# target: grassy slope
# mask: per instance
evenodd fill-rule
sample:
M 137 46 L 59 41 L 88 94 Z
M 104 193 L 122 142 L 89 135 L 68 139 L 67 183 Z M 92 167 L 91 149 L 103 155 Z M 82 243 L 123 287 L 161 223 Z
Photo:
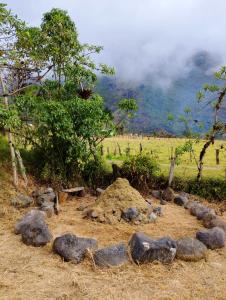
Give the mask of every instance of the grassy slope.
M 169 159 L 172 146 L 175 150 L 175 147 L 183 143 L 186 140 L 175 138 L 176 139 L 160 138 L 143 138 L 117 137 L 106 139 L 103 144 L 104 148 L 105 154 L 107 153 L 107 147 L 109 147 L 110 152 L 111 156 L 111 160 L 116 161 L 120 164 L 125 157 L 124 154 L 121 158 L 118 154 L 118 148 L 117 150 L 117 154 L 118 155 L 114 156 L 114 151 L 117 146 L 118 142 L 123 153 L 125 154 L 125 150 L 129 143 L 131 150 L 131 154 L 135 154 L 139 153 L 139 147 L 141 142 L 143 149 L 143 153 L 153 153 L 156 157 L 161 167 L 162 174 L 167 176 L 169 168 Z M 220 165 L 216 166 L 215 155 L 215 149 L 218 148 L 222 143 L 226 149 L 226 141 L 216 141 L 216 143 L 209 148 L 205 158 L 204 165 L 204 169 L 203 174 L 204 178 L 225 178 L 226 158 L 226 151 L 221 149 L 220 154 Z M 197 169 L 196 164 L 194 159 L 190 160 L 190 154 L 185 153 L 182 157 L 180 165 L 177 166 L 175 170 L 175 175 L 180 177 L 187 178 L 191 178 L 195 177 L 197 173 Z M 195 154 L 197 159 L 203 143 L 203 141 L 196 145 L 195 146 Z

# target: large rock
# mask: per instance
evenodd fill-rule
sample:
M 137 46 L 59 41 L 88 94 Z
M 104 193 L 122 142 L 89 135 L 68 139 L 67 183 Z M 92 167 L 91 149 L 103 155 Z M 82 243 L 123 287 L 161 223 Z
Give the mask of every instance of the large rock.
M 151 262 L 157 260 L 163 263 L 171 263 L 175 257 L 176 253 L 176 242 L 169 238 L 162 238 L 158 240 L 153 240 L 149 237 L 146 235 L 142 233 L 134 233 L 129 243 L 131 254 L 132 259 L 137 263 L 139 264 Z
M 194 238 L 189 237 L 185 237 L 180 239 L 177 241 L 177 248 L 176 257 L 182 260 L 189 261 L 196 261 L 201 260 L 201 259 L 206 257 L 207 248 L 203 243 L 198 240 Z
M 189 200 L 188 199 L 187 197 L 180 195 L 178 197 L 177 195 L 174 199 L 174 203 L 180 206 L 183 206 L 187 204 Z
M 125 244 L 122 243 L 117 245 L 107 247 L 96 251 L 93 256 L 95 264 L 100 267 L 105 267 L 118 266 L 123 264 L 127 262 L 128 260 L 127 248 Z
M 203 220 L 205 217 L 206 216 L 209 214 L 215 215 L 215 211 L 212 209 L 204 206 L 202 207 L 198 209 L 197 208 L 196 216 L 198 220 Z
M 21 234 L 27 226 L 29 226 L 30 223 L 34 221 L 32 220 L 40 220 L 40 221 L 44 220 L 45 216 L 45 213 L 41 211 L 37 210 L 32 210 L 29 212 L 22 218 L 17 222 L 15 226 L 15 230 L 14 230 L 16 234 Z
M 208 213 L 203 216 L 203 226 L 207 228 L 210 228 L 219 227 L 226 231 L 226 222 L 219 217 L 212 213 Z
M 47 225 L 45 222 L 43 213 L 38 211 L 33 210 L 27 214 L 16 224 L 15 229 L 15 233 L 18 234 L 20 233 L 22 236 L 22 241 L 27 245 L 31 245 L 37 247 L 45 245 L 49 242 L 51 241 L 52 237 Z
M 190 206 L 189 210 L 191 215 L 196 216 L 198 212 L 202 209 L 203 209 L 203 205 L 199 202 L 195 201 L 193 201 Z
M 28 196 L 23 194 L 20 194 L 18 195 L 14 198 L 11 200 L 11 205 L 12 205 L 18 208 L 24 208 L 28 207 L 33 203 L 33 199 L 32 198 Z
M 98 245 L 97 240 L 89 238 L 77 237 L 76 235 L 70 234 L 66 234 L 59 237 L 58 237 L 54 240 L 53 247 L 54 252 L 58 254 L 66 261 L 71 261 L 75 263 L 79 263 L 84 259 L 85 255 L 87 249 L 96 249 Z
M 174 197 L 174 192 L 172 188 L 169 187 L 165 189 L 162 194 L 162 199 L 168 201 L 173 201 Z
M 201 230 L 196 233 L 196 238 L 201 241 L 201 242 L 207 246 L 207 248 L 213 249 L 220 248 L 224 247 L 225 243 L 225 233 L 223 229 L 218 227 L 213 227 L 215 228 Z

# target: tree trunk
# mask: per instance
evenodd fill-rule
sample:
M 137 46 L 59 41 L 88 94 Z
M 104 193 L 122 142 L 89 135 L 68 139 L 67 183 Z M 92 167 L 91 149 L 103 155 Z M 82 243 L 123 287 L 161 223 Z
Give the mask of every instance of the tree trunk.
M 8 131 L 8 141 L 10 149 L 11 158 L 13 174 L 13 183 L 16 189 L 18 186 L 18 178 L 16 162 L 16 157 L 14 148 L 13 143 L 13 136 L 9 128 Z M 3 79 L 1 74 L 0 73 L 0 78 L 3 94 L 6 94 L 6 90 Z M 6 95 L 4 98 L 5 107 L 8 109 L 8 98 Z
M 204 145 L 200 153 L 199 161 L 198 164 L 198 168 L 197 181 L 201 181 L 203 169 L 203 162 L 206 152 L 208 148 L 212 142 L 212 139 L 211 139 L 207 141 Z
M 22 158 L 21 157 L 19 150 L 15 150 L 15 153 L 18 161 L 22 176 L 24 180 L 25 185 L 25 189 L 26 187 L 27 189 L 28 181 L 26 174 L 25 169 Z

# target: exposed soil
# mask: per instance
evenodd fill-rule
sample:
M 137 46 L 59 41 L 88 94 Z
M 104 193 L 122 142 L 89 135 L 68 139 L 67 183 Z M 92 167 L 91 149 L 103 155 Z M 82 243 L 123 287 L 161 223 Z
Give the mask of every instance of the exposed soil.
M 0 299 L 27 300 L 55 299 L 59 300 L 78 299 L 172 299 L 226 299 L 226 248 L 213 251 L 209 250 L 207 261 L 187 262 L 176 260 L 170 265 L 163 265 L 159 263 L 154 263 L 140 266 L 130 263 L 119 268 L 114 268 L 107 270 L 100 270 L 93 267 L 91 260 L 87 257 L 84 262 L 78 265 L 63 262 L 60 257 L 51 252 L 51 244 L 41 248 L 23 245 L 21 238 L 13 233 L 14 225 L 17 219 L 24 215 L 29 209 L 16 210 L 9 205 L 9 189 L 5 193 L 1 188 L 0 195 L 1 214 L 0 221 Z M 155 224 L 135 225 L 120 223 L 113 225 L 103 224 L 82 219 L 82 212 L 75 210 L 80 204 L 90 204 L 95 201 L 95 197 L 87 196 L 87 197 L 70 199 L 62 205 L 60 214 L 46 220 L 55 238 L 63 233 L 70 232 L 80 236 L 92 237 L 97 239 L 100 247 L 117 243 L 122 241 L 127 242 L 132 234 L 136 231 L 141 231 L 155 238 L 169 236 L 176 239 L 185 236 L 194 236 L 197 230 L 203 226 L 184 209 L 173 204 L 168 204 L 163 207 L 164 216 L 159 218 Z M 153 204 L 159 205 L 156 199 Z M 226 215 L 222 216 L 226 221 Z

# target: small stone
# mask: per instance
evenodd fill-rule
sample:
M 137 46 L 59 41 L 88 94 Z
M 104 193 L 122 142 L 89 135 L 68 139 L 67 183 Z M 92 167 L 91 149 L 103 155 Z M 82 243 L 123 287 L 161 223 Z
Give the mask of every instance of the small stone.
M 33 199 L 32 198 L 28 196 L 23 194 L 20 194 L 18 195 L 14 198 L 11 200 L 11 205 L 12 205 L 18 208 L 24 208 L 28 207 L 33 203 Z
M 36 198 L 36 205 L 40 206 L 45 202 L 54 202 L 55 198 L 56 198 L 56 194 L 53 192 L 49 193 L 44 193 L 40 195 Z
M 84 211 L 87 207 L 89 205 L 82 204 L 78 206 L 80 207 L 77 208 L 78 211 Z
M 93 209 L 88 208 L 83 210 L 83 214 L 84 218 L 87 217 L 87 218 L 96 219 L 99 215 L 97 211 Z
M 157 218 L 157 215 L 153 212 L 152 212 L 148 215 L 148 219 L 150 223 L 152 223 L 156 222 Z
M 176 242 L 169 238 L 165 237 L 158 240 L 154 240 L 142 233 L 134 233 L 129 242 L 129 243 L 131 254 L 132 259 L 138 264 L 152 262 L 156 260 L 157 260 L 163 263 L 171 263 L 175 257 L 176 253 Z
M 152 190 L 151 194 L 154 198 L 159 199 L 161 199 L 162 191 L 158 190 Z
M 158 216 L 160 217 L 163 216 L 162 208 L 160 207 L 156 207 L 154 208 L 153 209 L 153 213 L 154 213 Z
M 160 199 L 160 205 L 166 205 L 167 203 L 167 201 L 162 199 Z
M 49 187 L 45 189 L 44 192 L 46 194 L 53 193 L 53 191 L 54 193 L 53 188 Z
M 180 206 L 183 206 L 187 204 L 188 200 L 185 196 L 182 196 L 180 195 L 174 198 L 174 203 Z
M 106 218 L 102 215 L 101 214 L 98 218 L 98 221 L 101 223 L 107 223 L 107 222 Z
M 42 206 L 41 204 L 40 210 L 45 212 L 47 216 L 48 217 L 52 217 L 54 214 L 54 203 L 52 202 L 48 202 L 50 201 L 42 203 Z
M 215 227 L 211 229 L 201 230 L 196 233 L 196 238 L 199 240 L 209 248 L 213 250 L 213 249 L 220 248 L 224 247 L 225 243 L 225 233 L 223 229 L 218 227 Z
M 98 188 L 97 187 L 96 192 L 97 196 L 100 196 L 104 191 L 104 189 Z
M 165 189 L 162 194 L 162 199 L 171 202 L 169 201 L 173 201 L 174 197 L 174 192 L 172 188 L 169 187 Z
M 135 220 L 139 215 L 139 212 L 137 208 L 136 207 L 132 207 L 130 208 L 129 208 L 123 211 L 121 216 L 122 218 L 123 219 L 128 222 L 129 221 Z
M 97 266 L 101 267 L 105 267 L 118 266 L 128 262 L 127 248 L 125 244 L 123 243 L 116 245 L 107 247 L 96 251 L 95 252 L 93 256 L 94 261 Z
M 97 240 L 89 238 L 77 237 L 76 235 L 70 234 L 65 234 L 55 239 L 53 245 L 53 251 L 58 254 L 66 261 L 71 261 L 75 263 L 79 263 L 84 259 L 87 249 L 97 249 Z
M 177 242 L 177 248 L 176 257 L 182 260 L 189 261 L 197 261 L 202 259 L 206 257 L 207 248 L 203 243 L 196 239 L 188 237 L 186 237 L 179 239 Z

